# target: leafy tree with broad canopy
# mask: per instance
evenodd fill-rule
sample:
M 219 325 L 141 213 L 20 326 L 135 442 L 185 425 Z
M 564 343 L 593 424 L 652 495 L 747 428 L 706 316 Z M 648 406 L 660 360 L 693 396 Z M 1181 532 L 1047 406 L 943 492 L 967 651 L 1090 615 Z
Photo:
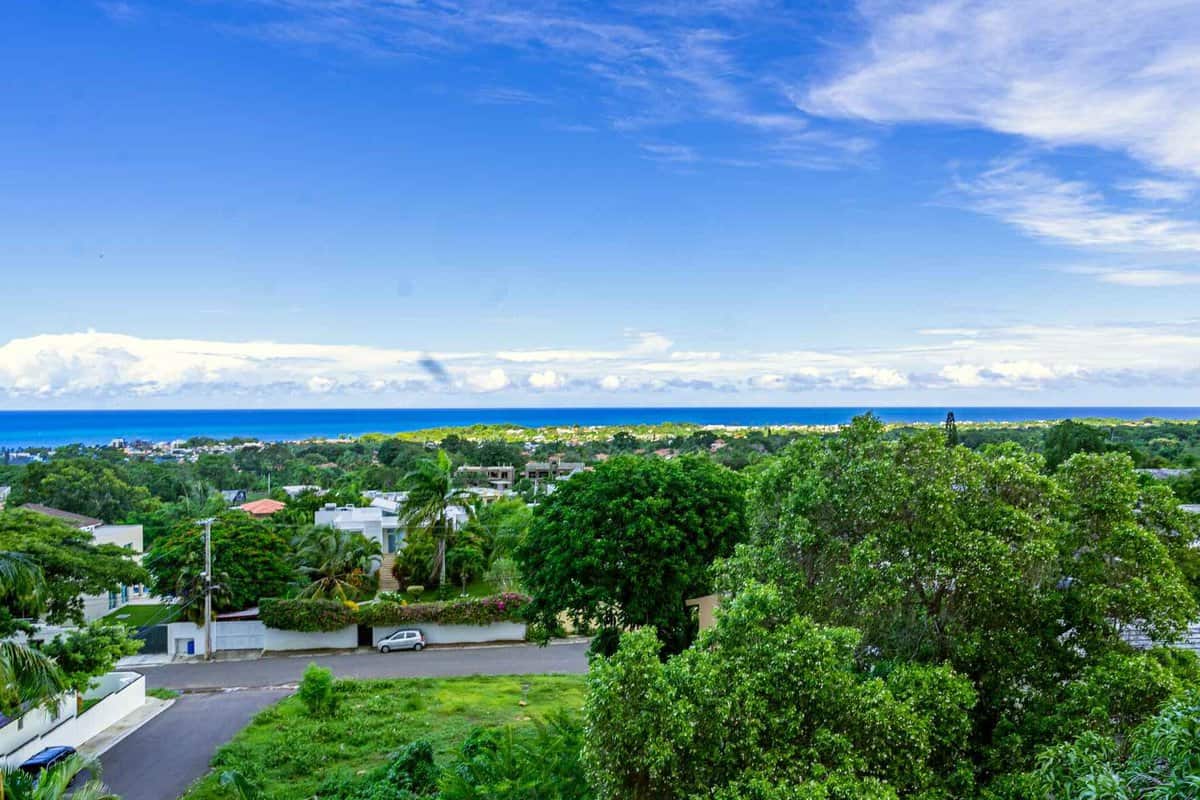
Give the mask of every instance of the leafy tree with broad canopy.
M 725 606 L 714 629 L 702 632 L 693 647 L 663 663 L 659 657 L 660 644 L 650 627 L 624 634 L 613 657 L 594 660 L 589 671 L 583 762 L 599 800 L 662 800 L 706 797 L 733 800 L 920 797 L 929 800 L 962 796 L 973 786 L 970 764 L 963 761 L 971 728 L 969 711 L 976 699 L 970 682 L 946 666 L 909 664 L 873 676 L 859 667 L 860 633 L 850 628 L 825 628 L 797 614 L 775 587 L 749 586 Z
M 242 511 L 232 510 L 219 515 L 212 524 L 212 554 L 214 578 L 221 588 L 214 595 L 214 611 L 240 610 L 255 606 L 260 598 L 285 596 L 298 579 L 291 541 L 269 520 L 256 519 Z M 198 596 L 188 596 L 187 587 L 197 588 L 189 576 L 198 576 L 204 565 L 204 531 L 193 521 L 185 521 L 157 540 L 148 552 L 147 559 L 153 579 L 150 587 L 156 595 L 179 595 L 188 603 L 196 601 Z
M 146 488 L 129 484 L 117 468 L 100 460 L 91 458 L 72 458 L 33 463 L 27 466 L 9 499 L 8 505 L 12 507 L 27 503 L 38 503 L 112 523 L 124 521 L 130 514 L 145 507 L 151 496 Z
M 1077 454 L 1048 476 L 1041 458 L 1013 444 L 985 447 L 981 453 L 946 445 L 942 432 L 934 430 L 889 441 L 880 422 L 871 416 L 859 418 L 835 437 L 803 439 L 758 470 L 751 488 L 750 542 L 718 567 L 720 586 L 735 596 L 762 582 L 777 586 L 791 610 L 823 624 L 855 627 L 862 632 L 856 656 L 874 669 L 886 671 L 899 664 L 946 665 L 970 681 L 978 698 L 971 711 L 970 759 L 981 781 L 1029 769 L 1038 750 L 1085 726 L 1122 734 L 1155 709 L 1179 679 L 1196 680 L 1195 663 L 1143 674 L 1145 680 L 1128 680 L 1143 664 L 1121 636 L 1136 626 L 1156 640 L 1170 641 L 1198 612 L 1192 591 L 1176 560 L 1195 543 L 1195 531 L 1165 506 L 1166 497 L 1140 490 L 1129 458 L 1121 453 Z M 1096 701 L 1114 714 L 1092 714 Z
M 615 644 L 614 632 L 633 626 L 653 626 L 670 654 L 686 648 L 696 629 L 684 601 L 709 592 L 708 568 L 715 558 L 729 555 L 745 530 L 745 492 L 741 476 L 704 458 L 654 459 L 621 456 L 565 480 L 537 506 L 528 536 L 516 551 L 525 586 L 534 598 L 530 609 L 539 622 L 552 629 L 563 611 L 582 624 L 599 622 L 609 633 L 597 639 L 603 651 Z
M 56 661 L 62 671 L 70 687 L 81 694 L 91 688 L 95 677 L 110 671 L 121 658 L 136 654 L 141 648 L 143 642 L 129 637 L 127 628 L 123 625 L 95 621 L 87 626 L 57 636 L 42 646 L 42 651 Z
M 111 544 L 96 544 L 91 533 L 77 528 L 59 519 L 17 508 L 0 512 L 0 550 L 20 553 L 38 567 L 43 581 L 44 592 L 33 609 L 22 602 L 19 594 L 0 599 L 0 633 L 11 633 L 11 621 L 15 618 L 42 615 L 50 623 L 83 623 L 83 595 L 96 595 L 118 590 L 120 586 L 140 584 L 147 580 L 148 574 L 136 561 L 133 551 Z

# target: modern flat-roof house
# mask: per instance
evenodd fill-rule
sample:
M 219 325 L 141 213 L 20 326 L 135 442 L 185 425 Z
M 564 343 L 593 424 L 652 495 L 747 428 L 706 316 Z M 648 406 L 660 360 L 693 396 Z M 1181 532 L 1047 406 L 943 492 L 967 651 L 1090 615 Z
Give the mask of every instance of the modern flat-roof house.
M 329 526 L 339 530 L 357 532 L 378 543 L 385 554 L 393 554 L 403 547 L 404 532 L 395 513 L 389 513 L 383 508 L 376 506 L 359 507 L 355 506 L 339 506 L 329 503 L 314 513 L 314 524 L 318 526 Z
M 109 525 L 101 520 L 35 503 L 21 505 L 22 509 L 59 519 L 79 529 L 91 533 L 95 544 L 110 544 L 130 550 L 140 560 L 143 549 L 143 525 Z M 130 586 L 122 585 L 104 595 L 88 595 L 83 597 L 83 612 L 87 622 L 96 619 L 135 600 L 147 598 L 149 594 L 145 587 L 141 584 Z
M 586 464 L 579 462 L 568 462 L 552 458 L 545 462 L 530 462 L 524 467 L 523 476 L 533 481 L 546 480 L 554 480 L 570 476 L 584 469 Z
M 504 490 L 511 489 L 515 482 L 516 474 L 516 468 L 510 465 L 482 466 L 465 465 L 458 468 L 457 473 L 467 484 L 474 486 L 489 486 L 495 489 Z

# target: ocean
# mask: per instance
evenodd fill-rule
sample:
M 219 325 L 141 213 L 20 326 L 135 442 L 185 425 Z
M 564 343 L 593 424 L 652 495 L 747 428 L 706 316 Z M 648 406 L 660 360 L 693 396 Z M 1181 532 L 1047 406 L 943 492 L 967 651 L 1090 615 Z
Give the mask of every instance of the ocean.
M 948 409 L 941 407 L 666 407 L 660 408 L 385 409 L 44 411 L 0 411 L 0 447 L 11 449 L 27 447 L 52 447 L 67 444 L 105 444 L 116 438 L 157 442 L 199 436 L 225 439 L 237 436 L 273 441 L 401 432 L 439 427 L 496 424 L 530 427 L 634 425 L 670 422 L 751 426 L 839 424 L 869 410 L 888 422 L 942 422 Z M 959 422 L 1014 422 L 1089 417 L 1135 420 L 1150 417 L 1174 419 L 1200 419 L 1200 407 L 962 407 L 953 409 Z

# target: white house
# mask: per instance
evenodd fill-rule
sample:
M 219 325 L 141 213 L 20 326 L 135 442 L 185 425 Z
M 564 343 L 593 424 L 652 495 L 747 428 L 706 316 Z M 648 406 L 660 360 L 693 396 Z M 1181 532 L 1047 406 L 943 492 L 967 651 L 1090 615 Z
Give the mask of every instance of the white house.
M 130 550 L 140 563 L 143 546 L 143 525 L 109 525 L 98 519 L 72 513 L 39 504 L 24 504 L 22 509 L 49 516 L 62 520 L 81 530 L 91 533 L 95 544 L 111 544 Z M 97 619 L 136 600 L 148 598 L 150 594 L 142 584 L 128 586 L 122 585 L 104 595 L 85 595 L 83 599 L 85 620 L 90 621 Z
M 357 532 L 378 543 L 385 554 L 393 554 L 403 547 L 404 533 L 397 515 L 377 506 L 360 507 L 352 506 L 339 506 L 329 503 L 314 513 L 314 524 L 318 526 L 328 526 L 340 530 Z

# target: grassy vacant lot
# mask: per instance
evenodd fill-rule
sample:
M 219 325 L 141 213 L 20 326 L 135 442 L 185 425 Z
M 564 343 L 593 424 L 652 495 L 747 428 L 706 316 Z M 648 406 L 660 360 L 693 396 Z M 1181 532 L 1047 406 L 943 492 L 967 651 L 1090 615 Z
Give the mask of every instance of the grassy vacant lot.
M 193 786 L 183 800 L 226 800 L 230 796 L 217 784 L 221 770 L 236 769 L 258 781 L 269 800 L 290 800 L 315 796 L 323 781 L 339 774 L 357 775 L 379 765 L 406 744 L 423 737 L 433 743 L 439 762 L 455 751 L 475 727 L 527 724 L 532 715 L 540 717 L 558 709 L 581 710 L 584 696 L 583 676 L 534 675 L 432 679 L 399 679 L 337 682 L 340 710 L 333 719 L 310 718 L 301 702 L 294 695 L 259 713 L 249 726 L 216 753 L 213 772 Z
M 132 629 L 140 628 L 146 625 L 171 622 L 177 614 L 172 607 L 161 604 L 148 604 L 146 605 L 128 605 L 115 610 L 104 617 L 105 622 L 122 624 Z

